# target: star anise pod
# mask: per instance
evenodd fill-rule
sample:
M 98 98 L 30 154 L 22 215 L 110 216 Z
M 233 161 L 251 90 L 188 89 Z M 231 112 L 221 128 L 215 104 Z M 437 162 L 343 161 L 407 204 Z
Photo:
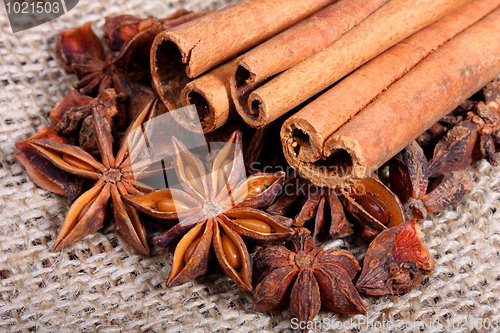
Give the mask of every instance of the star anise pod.
M 119 129 L 124 127 L 127 114 L 122 101 L 127 97 L 123 95 L 118 96 L 113 88 L 108 88 L 95 98 L 88 97 L 72 90 L 54 107 L 50 114 L 50 118 L 54 121 L 58 120 L 55 124 L 55 132 L 67 135 L 72 135 L 78 132 L 78 139 L 80 147 L 84 150 L 92 154 L 98 154 L 99 152 L 95 136 L 93 120 L 91 113 L 95 108 L 112 126 L 112 132 L 116 126 Z
M 154 242 L 159 246 L 166 247 L 182 236 L 175 249 L 173 262 L 167 285 L 174 286 L 183 284 L 206 272 L 210 256 L 210 249 L 213 248 L 220 266 L 242 290 L 252 290 L 251 276 L 252 272 L 251 258 L 242 236 L 258 244 L 267 244 L 271 242 L 280 242 L 290 238 L 293 232 L 289 227 L 291 220 L 273 216 L 257 209 L 271 204 L 283 183 L 284 172 L 266 174 L 261 172 L 246 179 L 241 149 L 241 137 L 239 132 L 234 132 L 230 139 L 211 161 L 207 173 L 203 162 L 186 148 L 181 142 L 173 138 L 176 175 L 183 190 L 172 188 L 154 191 L 148 194 L 140 196 L 128 195 L 124 199 L 137 209 L 160 220 L 169 220 L 180 219 L 176 225 L 160 236 L 154 238 Z
M 322 241 L 328 236 L 336 238 L 348 236 L 354 232 L 352 224 L 348 222 L 345 216 L 343 207 L 334 189 L 323 187 L 318 187 L 299 175 L 295 170 L 292 175 L 288 177 L 283 187 L 284 193 L 277 201 L 267 209 L 267 212 L 278 215 L 287 215 L 290 208 L 301 202 L 300 206 L 300 210 L 293 220 L 293 226 L 302 227 L 309 221 L 314 219 L 313 238 L 316 244 Z
M 99 161 L 79 147 L 52 140 L 42 139 L 29 140 L 30 146 L 60 169 L 72 174 L 97 181 L 91 189 L 81 195 L 70 207 L 54 246 L 54 251 L 73 244 L 103 227 L 108 209 L 110 196 L 113 204 L 114 219 L 118 230 L 126 242 L 132 246 L 139 253 L 149 255 L 149 249 L 145 229 L 141 222 L 137 211 L 122 200 L 123 196 L 130 193 L 140 195 L 150 190 L 136 181 L 133 174 L 129 156 L 129 138 L 132 134 L 134 129 L 141 125 L 152 109 L 145 108 L 130 126 L 117 154 L 113 155 L 113 139 L 110 125 L 95 107 L 92 114 L 101 161 Z
M 354 185 L 344 189 L 339 189 L 339 196 L 346 210 L 351 214 L 361 227 L 362 231 L 362 237 L 366 240 L 371 241 L 382 231 L 388 228 L 396 226 L 405 222 L 402 204 L 396 195 L 383 184 L 375 174 L 364 179 Z
M 430 179 L 431 176 L 436 176 L 430 172 L 428 162 L 421 147 L 413 140 L 409 145 L 389 162 L 391 188 L 393 192 L 397 194 L 403 204 L 403 208 L 407 219 L 421 219 L 425 218 L 428 212 L 433 212 L 454 204 L 460 202 L 472 186 L 472 179 L 468 171 L 459 169 L 444 173 Z
M 434 154 L 429 164 L 429 177 L 433 178 L 455 170 L 463 170 L 469 166 L 473 159 L 484 156 L 491 165 L 497 165 L 497 161 L 495 155 L 495 143 L 500 145 L 500 79 L 495 79 L 483 88 L 484 101 L 475 102 L 462 121 L 448 131 L 446 135 L 437 143 L 434 149 Z
M 35 184 L 54 193 L 66 196 L 69 203 L 73 202 L 78 196 L 82 189 L 83 179 L 59 169 L 35 151 L 29 144 L 30 140 L 43 139 L 50 140 L 66 144 L 70 144 L 71 140 L 56 133 L 52 127 L 43 127 L 33 136 L 23 141 L 16 143 L 15 146 L 21 151 L 15 154 L 15 158 L 26 168 L 28 175 Z
M 316 247 L 308 229 L 300 228 L 295 231 L 293 238 L 284 246 L 271 246 L 260 249 L 254 257 L 254 277 L 260 281 L 255 290 L 252 302 L 255 308 L 260 311 L 270 311 L 282 307 L 288 302 L 294 315 L 302 322 L 312 321 L 323 305 L 337 312 L 347 314 L 366 314 L 366 309 L 362 300 L 352 282 L 360 268 L 359 264 L 355 257 L 347 251 L 333 249 L 325 250 Z
M 348 236 L 354 232 L 353 226 L 346 216 L 346 210 L 348 217 L 354 219 L 362 230 L 362 237 L 367 240 L 373 240 L 378 233 L 390 226 L 394 226 L 405 222 L 401 204 L 397 196 L 393 193 L 374 175 L 361 181 L 357 184 L 348 188 L 335 190 L 327 187 L 318 187 L 294 172 L 287 180 L 284 186 L 284 194 L 272 205 L 266 210 L 272 214 L 287 215 L 290 207 L 301 200 L 300 210 L 294 218 L 294 226 L 303 227 L 306 223 L 314 218 L 313 239 L 317 242 L 324 240 L 327 236 L 336 238 Z
M 143 85 L 138 82 L 131 82 L 140 80 L 144 71 L 133 71 L 129 73 L 125 70 L 121 69 L 114 64 L 114 58 L 110 51 L 105 53 L 101 42 L 94 33 L 89 23 L 84 25 L 64 31 L 59 35 L 56 47 L 56 53 L 58 57 L 63 63 L 65 70 L 70 73 L 75 72 L 79 80 L 74 86 L 79 92 L 85 95 L 92 95 L 97 93 L 101 93 L 108 88 L 115 88 L 118 93 L 126 93 L 131 91 L 142 90 L 134 86 Z
M 357 290 L 363 293 L 371 295 L 404 294 L 409 292 L 423 280 L 424 276 L 430 274 L 434 267 L 434 263 L 427 248 L 425 248 L 421 240 L 421 232 L 418 223 L 414 220 L 410 221 L 397 227 L 387 229 L 378 235 L 368 248 L 364 261 L 361 275 L 356 284 Z

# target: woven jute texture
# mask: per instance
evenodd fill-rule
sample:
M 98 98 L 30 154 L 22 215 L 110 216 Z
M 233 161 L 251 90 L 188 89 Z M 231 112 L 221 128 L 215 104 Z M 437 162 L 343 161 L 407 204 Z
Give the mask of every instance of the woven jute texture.
M 96 32 L 100 36 L 105 17 L 127 13 L 145 17 L 151 15 L 162 17 L 182 7 L 192 10 L 215 9 L 228 5 L 235 0 L 174 0 L 152 1 L 137 0 L 97 1 L 80 0 L 78 7 L 52 22 L 12 35 L 3 6 L 0 12 L 0 311 L 0 332 L 287 332 L 293 329 L 292 315 L 288 307 L 269 313 L 260 313 L 252 309 L 250 293 L 239 291 L 231 280 L 216 267 L 205 276 L 179 287 L 167 288 L 166 281 L 170 268 L 163 249 L 154 246 L 150 258 L 138 255 L 120 238 L 112 222 L 102 230 L 60 253 L 51 249 L 68 207 L 65 199 L 37 187 L 14 157 L 17 150 L 13 144 L 29 137 L 47 123 L 48 113 L 70 88 L 76 77 L 65 73 L 54 52 L 57 35 L 63 30 L 91 21 Z M 421 224 L 425 242 L 436 262 L 434 272 L 409 294 L 403 296 L 364 297 L 368 316 L 340 316 L 326 309 L 321 310 L 314 323 L 317 331 L 362 332 L 374 331 L 441 332 L 500 331 L 499 295 L 500 291 L 500 171 L 483 160 L 475 163 L 470 169 L 474 179 L 474 187 L 461 204 L 432 215 Z M 324 246 L 348 249 L 362 261 L 367 245 L 353 237 L 343 240 L 335 240 Z

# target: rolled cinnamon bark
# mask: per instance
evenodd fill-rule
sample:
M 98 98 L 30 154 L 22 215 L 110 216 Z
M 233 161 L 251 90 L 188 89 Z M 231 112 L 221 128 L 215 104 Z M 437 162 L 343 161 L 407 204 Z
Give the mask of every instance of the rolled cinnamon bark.
M 412 140 L 474 93 L 500 73 L 500 8 L 496 10 L 446 43 L 422 61 L 418 65 L 396 82 L 386 91 L 326 141 L 324 151 L 326 158 L 313 163 L 304 163 L 295 159 L 289 160 L 294 168 L 298 168 L 302 175 L 319 185 L 338 186 L 346 186 L 370 174 L 407 145 Z
M 326 139 L 333 133 L 346 123 L 392 84 L 438 47 L 491 12 L 500 5 L 500 0 L 474 0 L 397 44 L 364 65 L 300 110 L 284 122 L 281 132 L 281 138 L 284 150 L 289 159 L 295 158 L 303 162 L 314 162 L 323 157 L 323 147 Z
M 222 63 L 244 51 L 266 40 L 336 0 L 310 0 L 306 1 L 288 0 L 244 0 L 235 4 L 209 14 L 195 20 L 161 33 L 156 37 L 151 50 L 151 66 L 153 82 L 156 89 L 169 110 L 175 109 L 181 106 L 175 102 L 179 100 L 180 92 L 191 79 Z
M 250 125 L 254 127 L 260 127 L 274 120 L 326 88 L 341 78 L 395 44 L 471 0 L 392 0 L 369 16 L 325 49 L 292 67 L 252 92 L 249 97 L 248 103 L 254 119 Z
M 234 118 L 237 114 L 232 99 L 229 97 L 230 93 L 229 80 L 234 70 L 236 63 L 235 59 L 214 69 L 190 82 L 182 89 L 180 98 L 183 106 L 194 104 L 196 107 L 197 114 L 179 113 L 176 119 L 182 126 L 191 131 L 196 132 L 200 130 L 200 126 L 196 125 L 199 119 L 203 133 L 211 132 L 225 124 L 229 120 Z
M 231 79 L 231 96 L 238 112 L 248 125 L 254 123 L 254 115 L 251 111 L 248 102 L 249 94 L 262 85 L 275 75 L 280 73 L 323 49 L 339 38 L 346 32 L 356 25 L 389 0 L 341 0 L 313 14 L 305 20 L 256 47 L 239 57 L 238 65 Z

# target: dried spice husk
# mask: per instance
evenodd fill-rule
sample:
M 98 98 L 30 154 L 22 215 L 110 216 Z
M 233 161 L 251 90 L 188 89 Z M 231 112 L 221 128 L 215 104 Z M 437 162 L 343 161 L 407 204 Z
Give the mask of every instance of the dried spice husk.
M 91 97 L 81 94 L 74 90 L 69 90 L 65 97 L 60 101 L 56 105 L 51 111 L 49 115 L 50 121 L 54 127 L 63 117 L 66 112 L 73 108 L 78 108 L 91 103 L 94 99 Z
M 346 217 L 345 210 L 362 229 L 362 237 L 367 240 L 373 240 L 378 233 L 390 226 L 394 226 L 404 222 L 404 216 L 401 203 L 395 194 L 390 191 L 374 174 L 371 178 L 365 179 L 353 186 L 343 189 L 336 190 L 326 187 L 319 187 L 306 180 L 296 172 L 287 179 L 284 186 L 285 192 L 267 211 L 273 214 L 290 215 L 289 209 L 293 204 L 301 201 L 299 213 L 294 217 L 294 225 L 302 227 L 309 221 L 314 219 L 313 239 L 317 242 L 323 241 L 327 236 L 336 238 L 348 236 L 354 232 L 353 226 Z
M 382 231 L 389 227 L 393 227 L 401 224 L 405 222 L 402 204 L 396 195 L 381 182 L 374 173 L 370 178 L 366 178 L 346 189 L 339 189 L 339 196 L 345 208 L 358 222 L 362 229 L 362 237 L 366 240 L 371 241 Z
M 89 22 L 84 25 L 61 32 L 58 38 L 56 48 L 56 52 L 64 67 L 67 72 L 71 73 L 75 71 L 74 65 L 75 66 L 83 65 L 92 59 L 104 59 L 104 50 L 100 41 L 93 31 Z M 78 74 L 83 75 L 84 73 Z
M 181 8 L 169 17 L 162 19 L 151 17 L 139 24 L 140 31 L 134 36 L 128 40 L 122 35 L 124 44 L 112 62 L 116 70 L 119 75 L 133 81 L 140 79 L 146 76 L 150 77 L 150 50 L 155 37 L 161 32 L 174 27 L 196 19 L 209 13 L 209 11 L 189 12 Z M 107 22 L 114 19 L 108 18 Z
M 274 217 L 258 209 L 272 203 L 283 183 L 284 173 L 280 172 L 268 174 L 258 173 L 246 179 L 242 157 L 240 132 L 234 132 L 230 139 L 214 157 L 212 152 L 208 168 L 178 140 L 173 136 L 175 168 L 182 190 L 173 188 L 153 191 L 145 195 L 127 195 L 125 201 L 137 209 L 161 221 L 180 220 L 177 224 L 162 235 L 154 238 L 154 243 L 165 248 L 181 238 L 176 245 L 172 267 L 167 283 L 168 286 L 176 286 L 187 282 L 206 272 L 212 248 L 215 253 L 219 264 L 241 290 L 252 291 L 251 278 L 252 274 L 251 259 L 242 237 L 260 244 L 284 241 L 292 236 L 291 220 Z M 230 245 L 240 263 L 230 262 Z M 254 224 L 244 224 L 250 222 Z
M 183 8 L 177 10 L 171 15 L 163 19 L 159 19 L 153 16 L 151 16 L 145 19 L 132 15 L 121 15 L 113 17 L 105 17 L 105 23 L 103 27 L 103 37 L 104 41 L 110 50 L 116 51 L 120 51 L 129 41 L 140 33 L 149 29 L 160 21 L 167 21 L 177 19 L 191 13 L 193 13 Z
M 78 196 L 82 190 L 83 179 L 61 170 L 56 167 L 45 158 L 38 153 L 29 145 L 30 140 L 42 139 L 46 139 L 69 144 L 71 140 L 57 134 L 52 127 L 42 127 L 35 135 L 25 140 L 16 143 L 15 145 L 20 151 L 13 156 L 26 168 L 28 175 L 35 184 L 54 193 L 66 196 L 69 203 L 73 202 Z
M 433 178 L 454 170 L 462 170 L 468 167 L 471 163 L 473 158 L 472 155 L 479 131 L 484 124 L 484 122 L 477 116 L 462 122 L 448 131 L 448 132 L 436 145 L 433 156 L 429 164 L 429 177 Z
M 111 126 L 113 132 L 115 127 L 119 129 L 125 127 L 127 113 L 122 102 L 127 97 L 123 95 L 117 96 L 115 89 L 110 88 L 105 90 L 95 98 L 87 99 L 88 97 L 71 90 L 61 102 L 57 104 L 51 113 L 55 118 L 61 115 L 62 117 L 55 127 L 55 132 L 67 135 L 71 135 L 79 132 L 78 140 L 81 148 L 86 151 L 95 154 L 99 153 L 94 130 L 93 118 L 91 114 L 94 109 L 101 114 Z M 78 102 L 83 104 L 74 106 Z
M 337 312 L 347 314 L 366 314 L 366 309 L 361 298 L 353 285 L 352 280 L 360 269 L 359 263 L 348 251 L 332 249 L 326 251 L 320 248 L 316 248 L 309 231 L 304 228 L 297 228 L 293 237 L 285 246 L 270 246 L 262 248 L 257 252 L 254 258 L 254 278 L 259 281 L 252 300 L 255 309 L 259 311 L 270 311 L 281 307 L 289 303 L 293 314 L 302 322 L 306 323 L 312 321 L 323 305 Z M 304 327 L 303 332 L 308 330 Z
M 357 291 L 370 295 L 386 295 L 390 294 L 397 295 L 408 293 L 417 285 L 422 281 L 425 276 L 431 273 L 434 268 L 434 263 L 427 248 L 425 248 L 421 240 L 421 232 L 417 222 L 414 219 L 404 224 L 386 230 L 380 233 L 370 245 L 367 251 L 363 265 L 363 269 L 356 285 Z
M 455 121 L 450 123 L 451 127 L 443 138 L 438 141 L 434 148 L 433 156 L 429 164 L 429 177 L 432 178 L 438 177 L 448 172 L 463 170 L 469 166 L 473 160 L 479 157 L 485 157 L 488 162 L 493 166 L 497 165 L 497 160 L 495 156 L 496 146 L 500 141 L 500 112 L 499 108 L 500 104 L 500 79 L 495 79 L 482 88 L 482 99 L 485 101 L 477 101 L 469 100 L 454 111 L 459 114 Z
M 432 212 L 460 202 L 472 186 L 472 179 L 469 173 L 465 170 L 460 169 L 466 167 L 462 161 L 458 163 L 448 163 L 448 160 L 441 164 L 446 168 L 450 168 L 458 165 L 462 165 L 458 170 L 454 170 L 444 173 L 440 173 L 439 176 L 429 179 L 430 171 L 429 165 L 422 149 L 414 140 L 407 147 L 389 162 L 389 168 L 391 188 L 401 200 L 406 218 L 409 219 L 422 219 L 426 217 L 428 212 Z M 447 153 L 443 149 L 444 154 L 439 156 L 450 156 L 451 153 Z M 453 140 L 450 140 L 451 146 L 453 146 Z M 448 140 L 446 136 L 442 141 Z M 452 133 L 453 129 L 448 133 Z M 451 161 L 454 162 L 459 159 Z
M 149 255 L 149 247 L 147 243 L 146 231 L 139 218 L 138 212 L 122 200 L 123 196 L 130 193 L 135 194 L 142 194 L 148 192 L 149 188 L 135 180 L 129 154 L 129 138 L 133 135 L 133 131 L 149 116 L 152 109 L 152 100 L 128 128 L 124 138 L 116 155 L 113 152 L 113 138 L 111 134 L 111 125 L 101 113 L 96 105 L 93 109 L 92 115 L 101 161 L 97 160 L 79 147 L 51 140 L 43 139 L 29 140 L 30 146 L 58 168 L 75 175 L 96 181 L 93 187 L 84 193 L 71 205 L 54 245 L 54 251 L 71 245 L 102 228 L 105 222 L 110 200 L 113 204 L 114 219 L 118 230 L 126 242 L 138 252 L 145 255 Z

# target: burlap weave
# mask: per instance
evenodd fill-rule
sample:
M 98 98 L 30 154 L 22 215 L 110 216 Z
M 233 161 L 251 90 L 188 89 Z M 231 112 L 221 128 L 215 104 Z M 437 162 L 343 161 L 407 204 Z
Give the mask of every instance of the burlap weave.
M 215 9 L 229 4 L 235 0 L 175 0 L 153 1 L 136 0 L 96 1 L 81 0 L 76 8 L 54 21 L 15 35 L 11 33 L 4 8 L 0 10 L 0 302 L 0 332 L 255 332 L 259 331 L 288 332 L 293 326 L 289 307 L 269 313 L 258 313 L 251 308 L 251 294 L 239 291 L 231 280 L 218 269 L 183 286 L 167 289 L 165 284 L 170 268 L 165 259 L 165 251 L 154 246 L 150 259 L 138 255 L 119 237 L 112 222 L 103 230 L 60 252 L 50 251 L 68 207 L 64 198 L 39 188 L 29 179 L 25 170 L 14 158 L 14 143 L 26 139 L 47 123 L 48 113 L 70 88 L 76 77 L 65 73 L 54 52 L 57 35 L 61 31 L 90 21 L 99 36 L 106 15 L 111 16 L 126 13 L 142 16 L 153 15 L 162 17 L 181 7 L 193 10 Z M 316 319 L 316 332 L 326 331 L 328 327 L 342 327 L 339 332 L 379 331 L 436 332 L 500 331 L 499 293 L 500 289 L 500 185 L 499 168 L 491 167 L 486 161 L 478 161 L 471 167 L 475 185 L 462 204 L 430 216 L 422 225 L 424 240 L 436 262 L 435 271 L 416 289 L 402 297 L 364 297 L 368 316 L 339 316 L 328 310 L 322 310 Z M 325 246 L 347 248 L 361 260 L 367 247 L 355 238 L 332 241 Z

